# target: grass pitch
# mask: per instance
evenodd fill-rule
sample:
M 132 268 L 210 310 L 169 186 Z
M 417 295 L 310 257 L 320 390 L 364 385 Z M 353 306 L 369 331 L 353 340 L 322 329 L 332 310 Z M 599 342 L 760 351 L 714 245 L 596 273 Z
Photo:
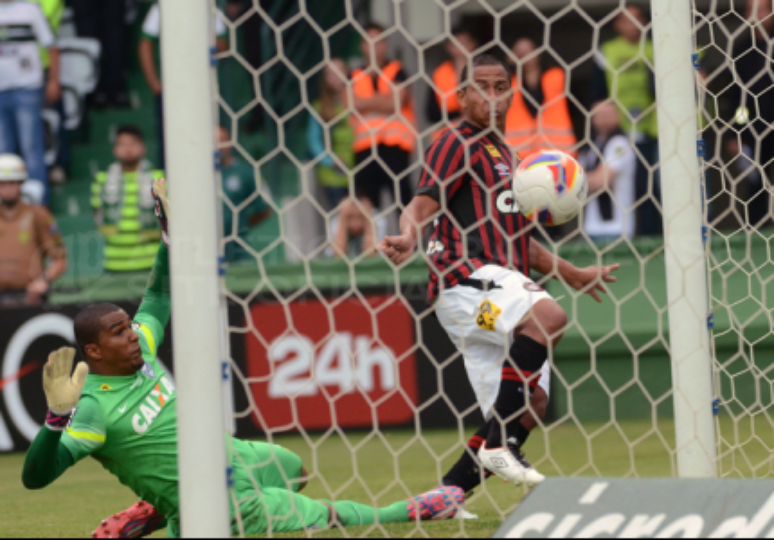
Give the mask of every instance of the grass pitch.
M 346 499 L 383 506 L 434 487 L 447 469 L 460 455 L 466 435 L 455 430 L 423 432 L 421 438 L 415 432 L 391 431 L 382 433 L 328 434 L 305 438 L 298 436 L 277 438 L 275 442 L 299 453 L 312 477 L 304 493 L 309 496 L 342 500 Z M 85 460 L 50 487 L 37 492 L 26 491 L 20 483 L 23 455 L 0 456 L 0 537 L 88 537 L 100 520 L 133 504 L 137 498 L 92 460 Z M 673 476 L 672 451 L 675 425 L 669 421 L 658 422 L 636 421 L 578 426 L 568 421 L 535 432 L 526 447 L 528 456 L 541 472 L 548 475 L 630 477 Z M 525 491 L 491 478 L 467 503 L 466 509 L 481 516 L 479 520 L 381 526 L 317 532 L 314 537 L 340 537 L 344 536 L 395 537 L 418 536 L 443 537 L 456 536 L 489 537 L 524 496 Z M 734 459 L 740 475 L 754 472 L 740 469 L 738 463 L 770 463 L 772 457 L 765 443 L 753 449 L 724 458 L 724 471 Z M 725 434 L 734 426 L 725 419 L 720 428 Z M 165 537 L 165 532 L 158 532 L 155 537 Z

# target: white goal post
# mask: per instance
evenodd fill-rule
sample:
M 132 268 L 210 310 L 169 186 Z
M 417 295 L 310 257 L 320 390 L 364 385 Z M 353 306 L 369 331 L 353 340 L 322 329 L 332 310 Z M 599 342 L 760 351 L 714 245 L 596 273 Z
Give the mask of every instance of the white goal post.
M 228 477 L 225 440 L 226 424 L 223 409 L 223 358 L 219 248 L 220 235 L 215 146 L 216 106 L 212 54 L 214 39 L 214 12 L 211 0 L 161 0 L 162 34 L 162 62 L 165 102 L 164 114 L 167 167 L 171 205 L 170 228 L 171 239 L 170 265 L 173 311 L 173 332 L 175 343 L 178 425 L 178 462 L 181 532 L 186 537 L 221 538 L 230 536 L 229 510 L 227 488 Z
M 697 120 L 697 76 L 694 60 L 695 52 L 691 0 L 652 0 L 656 92 L 659 124 L 665 252 L 670 328 L 670 345 L 678 469 L 681 478 L 714 478 L 717 474 L 715 429 L 713 414 L 712 357 L 708 324 L 709 314 L 705 236 L 705 213 L 698 153 L 699 143 Z

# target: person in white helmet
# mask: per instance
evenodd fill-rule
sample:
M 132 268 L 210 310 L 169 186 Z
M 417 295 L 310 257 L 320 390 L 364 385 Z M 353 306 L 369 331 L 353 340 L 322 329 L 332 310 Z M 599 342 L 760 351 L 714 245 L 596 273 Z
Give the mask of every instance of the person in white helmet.
M 22 194 L 24 182 L 29 178 L 24 161 L 18 156 L 11 154 L 0 154 L 0 307 L 32 306 L 41 304 L 46 301 L 51 283 L 62 275 L 67 267 L 66 252 L 54 218 L 45 207 L 25 203 Z

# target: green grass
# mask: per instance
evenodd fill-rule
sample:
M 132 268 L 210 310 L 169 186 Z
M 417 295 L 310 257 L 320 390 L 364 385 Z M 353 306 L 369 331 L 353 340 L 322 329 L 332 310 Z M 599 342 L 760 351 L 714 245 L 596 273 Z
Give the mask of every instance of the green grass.
M 448 430 L 424 432 L 421 438 L 411 431 L 390 431 L 383 433 L 327 434 L 305 438 L 298 436 L 277 438 L 276 442 L 298 453 L 313 476 L 304 494 L 314 498 L 346 499 L 383 506 L 433 487 L 460 453 L 465 434 Z M 0 456 L 0 537 L 87 537 L 102 519 L 133 504 L 137 498 L 92 460 L 85 460 L 49 488 L 36 492 L 26 491 L 19 482 L 23 455 Z M 670 448 L 674 445 L 674 426 L 672 422 L 627 421 L 616 425 L 590 424 L 578 426 L 568 420 L 556 422 L 542 431 L 536 431 L 527 446 L 529 456 L 540 471 L 550 476 L 664 477 L 674 475 Z M 392 537 L 445 536 L 488 537 L 521 500 L 525 492 L 492 478 L 468 502 L 467 509 L 481 516 L 478 521 L 396 525 L 347 529 L 346 536 Z M 764 419 L 741 422 L 735 427 L 730 419 L 724 418 L 720 423 L 724 438 L 746 442 L 744 448 L 724 456 L 722 469 L 736 476 L 764 475 L 770 471 L 774 441 L 771 425 Z M 342 530 L 317 532 L 318 537 L 343 537 Z

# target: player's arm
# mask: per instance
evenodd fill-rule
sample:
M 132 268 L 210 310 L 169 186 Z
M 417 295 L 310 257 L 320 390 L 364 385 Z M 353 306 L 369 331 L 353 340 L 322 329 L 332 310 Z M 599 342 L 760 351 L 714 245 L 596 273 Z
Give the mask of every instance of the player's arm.
M 426 165 L 423 171 L 415 197 L 402 213 L 400 221 L 400 236 L 386 237 L 376 248 L 383 253 L 395 264 L 401 264 L 411 257 L 424 229 L 442 209 L 441 200 L 450 201 L 465 182 L 466 155 L 465 146 L 454 134 L 448 134 L 435 142 L 426 154 Z
M 168 248 L 169 242 L 168 226 L 169 204 L 167 198 L 166 182 L 162 177 L 154 181 L 153 193 L 156 203 L 156 214 L 161 225 L 163 241 L 158 252 L 151 272 L 143 299 L 134 321 L 139 326 L 136 330 L 141 337 L 141 345 L 147 348 L 147 352 L 156 357 L 158 346 L 164 341 L 164 332 L 171 315 L 171 303 Z
M 404 210 L 400 219 L 400 236 L 388 237 L 378 244 L 378 249 L 382 252 L 395 264 L 401 264 L 411 257 L 418 243 L 425 225 L 440 211 L 441 207 L 437 200 L 428 195 L 418 194 Z
M 543 274 L 565 282 L 575 289 L 589 294 L 598 302 L 602 301 L 599 293 L 606 293 L 607 291 L 603 283 L 612 283 L 616 281 L 616 277 L 611 274 L 620 268 L 620 264 L 605 266 L 592 266 L 582 269 L 575 266 L 568 261 L 550 252 L 536 240 L 532 237 L 529 248 L 530 265 L 531 269 Z
M 22 473 L 22 482 L 27 489 L 41 489 L 51 484 L 75 463 L 104 444 L 104 424 L 101 424 L 101 411 L 92 398 L 81 400 L 80 396 L 89 370 L 85 363 L 80 363 L 73 374 L 72 369 L 76 350 L 69 348 L 63 348 L 51 354 L 43 370 L 43 385 L 49 409 L 45 424 L 36 437 L 26 455 Z M 68 427 L 77 404 L 85 413 L 79 415 L 79 421 L 86 416 L 99 416 L 99 422 L 89 419 L 88 426 L 79 428 L 81 434 L 86 442 L 81 446 L 72 435 L 66 435 L 65 430 L 71 431 Z M 70 443 L 62 437 L 73 439 Z

